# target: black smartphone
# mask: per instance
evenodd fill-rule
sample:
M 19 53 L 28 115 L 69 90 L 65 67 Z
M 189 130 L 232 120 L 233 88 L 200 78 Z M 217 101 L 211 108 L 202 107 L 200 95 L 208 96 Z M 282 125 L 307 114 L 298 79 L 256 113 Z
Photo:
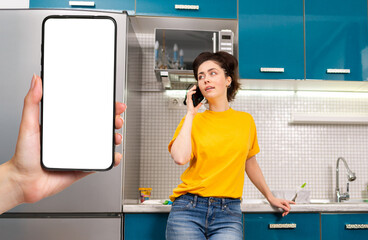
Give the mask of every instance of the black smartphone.
M 112 169 L 114 162 L 114 140 L 116 57 L 116 38 L 117 28 L 115 20 L 111 17 L 95 16 L 49 16 L 44 19 L 42 26 L 42 66 L 41 75 L 43 83 L 43 95 L 41 103 L 41 164 L 44 169 L 51 170 L 65 170 L 100 171 Z
M 199 88 L 197 84 L 196 86 L 196 93 L 192 95 L 192 98 L 194 107 L 196 107 L 204 98 L 204 97 Z M 186 94 L 184 99 L 183 104 L 186 105 L 187 94 Z M 187 90 L 191 89 L 194 85 L 195 84 L 191 84 L 187 89 Z

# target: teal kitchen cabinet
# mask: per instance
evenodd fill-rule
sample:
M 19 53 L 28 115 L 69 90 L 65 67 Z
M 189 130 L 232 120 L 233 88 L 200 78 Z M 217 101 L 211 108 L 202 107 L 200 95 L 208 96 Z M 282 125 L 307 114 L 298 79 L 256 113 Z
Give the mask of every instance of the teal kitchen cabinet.
M 280 213 L 272 213 L 252 214 L 244 214 L 244 239 L 259 240 L 267 239 L 270 240 L 293 239 L 304 240 L 320 240 L 320 224 L 319 213 L 291 213 L 284 217 L 282 217 Z
M 169 213 L 153 213 L 143 214 L 133 213 L 131 214 L 124 214 L 124 240 L 161 240 L 165 239 L 165 234 L 167 221 Z
M 241 78 L 252 79 L 304 79 L 304 48 L 303 25 L 303 0 L 281 0 L 277 1 L 263 0 L 254 1 L 246 0 L 239 0 L 239 72 Z
M 237 0 L 232 0 L 215 2 L 211 0 L 154 0 L 156 1 L 148 0 L 136 0 L 136 15 L 162 16 L 183 17 L 215 18 L 232 19 L 237 19 Z
M 306 78 L 311 79 L 368 81 L 368 37 L 367 0 L 356 0 L 347 2 L 343 0 L 309 0 L 305 2 L 305 6 L 306 56 Z
M 30 0 L 30 8 L 72 8 L 99 9 L 122 10 L 131 11 L 135 11 L 135 0 L 105 0 L 83 1 L 79 1 L 57 0 Z
M 358 240 L 368 239 L 368 214 L 356 214 L 351 213 L 347 214 L 322 214 L 321 217 L 322 232 L 321 237 L 322 240 L 337 240 L 341 239 Z

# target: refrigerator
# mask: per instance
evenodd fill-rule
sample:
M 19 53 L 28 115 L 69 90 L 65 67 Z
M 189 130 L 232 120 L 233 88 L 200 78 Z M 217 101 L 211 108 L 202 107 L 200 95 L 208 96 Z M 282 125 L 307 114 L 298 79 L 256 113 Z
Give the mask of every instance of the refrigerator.
M 136 93 L 140 83 L 141 75 L 141 49 L 131 25 L 128 15 L 124 12 L 114 12 L 74 10 L 32 9 L 1 9 L 0 15 L 0 164 L 4 163 L 13 156 L 16 144 L 22 112 L 24 98 L 29 89 L 33 73 L 40 74 L 41 68 L 41 48 L 42 22 L 44 18 L 50 15 L 102 15 L 114 18 L 117 24 L 116 73 L 116 100 L 127 104 L 131 102 L 134 107 L 129 116 L 129 109 L 123 114 L 124 126 L 119 132 L 123 135 L 123 144 L 115 149 L 123 154 L 122 163 L 110 171 L 95 173 L 84 178 L 58 194 L 35 203 L 20 205 L 0 216 L 0 239 L 22 240 L 27 239 L 51 239 L 55 240 L 64 239 L 73 240 L 122 239 L 122 231 L 123 219 L 122 214 L 125 162 L 127 158 L 139 158 L 138 153 L 125 150 L 129 148 L 129 142 L 126 141 L 127 135 L 131 133 L 131 144 L 139 144 L 139 138 L 132 132 L 135 125 L 139 125 L 140 105 L 140 100 Z

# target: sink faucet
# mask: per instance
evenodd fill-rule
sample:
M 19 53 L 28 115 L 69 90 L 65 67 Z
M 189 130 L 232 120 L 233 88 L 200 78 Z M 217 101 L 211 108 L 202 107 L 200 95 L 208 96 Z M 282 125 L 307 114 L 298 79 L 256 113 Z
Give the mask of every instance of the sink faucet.
M 351 171 L 347 164 L 346 160 L 342 157 L 340 157 L 337 159 L 336 172 L 336 190 L 335 188 L 336 194 L 336 198 L 337 202 L 341 202 L 343 200 L 349 200 L 350 197 L 349 192 L 349 183 L 347 183 L 347 191 L 346 193 L 342 193 L 340 192 L 339 181 L 339 164 L 340 160 L 342 160 L 344 164 L 347 171 L 347 178 L 349 182 L 353 181 L 357 178 L 356 177 L 355 173 Z

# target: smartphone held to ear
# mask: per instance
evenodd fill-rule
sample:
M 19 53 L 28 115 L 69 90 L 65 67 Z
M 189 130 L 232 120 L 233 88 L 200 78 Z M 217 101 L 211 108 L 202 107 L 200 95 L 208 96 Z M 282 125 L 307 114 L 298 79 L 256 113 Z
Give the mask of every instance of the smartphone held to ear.
M 43 21 L 42 30 L 42 70 L 41 75 L 43 83 L 43 95 L 41 105 L 41 166 L 47 170 L 65 170 L 100 171 L 112 169 L 114 162 L 114 128 L 115 106 L 116 24 L 114 18 L 99 16 L 49 16 Z
M 195 107 L 200 103 L 203 101 L 204 97 L 199 88 L 198 85 L 195 85 L 196 86 L 196 90 L 195 88 L 196 93 L 192 95 L 193 106 Z M 185 100 L 184 98 L 183 104 L 186 105 L 187 95 L 185 95 Z M 192 84 L 187 88 L 190 89 L 194 86 L 194 84 Z

